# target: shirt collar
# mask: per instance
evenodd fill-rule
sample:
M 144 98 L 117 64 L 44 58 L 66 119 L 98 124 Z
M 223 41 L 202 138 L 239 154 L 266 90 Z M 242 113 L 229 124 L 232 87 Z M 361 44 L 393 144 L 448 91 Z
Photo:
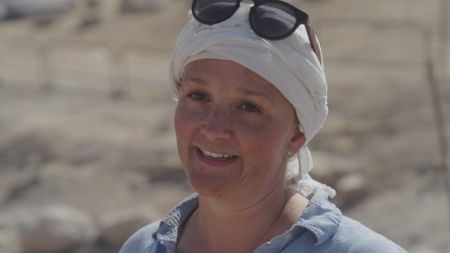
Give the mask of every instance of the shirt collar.
M 185 222 L 193 212 L 198 206 L 198 196 L 195 192 L 182 201 L 174 208 L 169 212 L 166 218 L 162 220 L 158 229 L 155 236 L 156 236 L 157 240 L 164 244 L 169 243 L 176 243 L 180 230 Z
M 340 210 L 332 203 L 328 201 L 328 195 L 325 191 L 318 189 L 314 194 L 309 203 L 300 217 L 290 230 L 293 232 L 298 230 L 295 228 L 303 228 L 312 233 L 316 238 L 316 245 L 319 245 L 325 242 L 334 235 L 341 221 L 343 216 Z M 166 218 L 162 220 L 159 227 L 154 236 L 155 236 L 157 240 L 164 244 L 175 244 L 177 240 L 180 230 L 189 217 L 198 206 L 198 194 L 194 193 L 182 201 L 173 209 L 169 213 Z
M 310 201 L 309 205 L 305 209 L 301 216 L 297 222 L 294 226 L 302 227 L 306 229 L 315 235 L 316 239 L 316 245 L 319 245 L 323 243 L 333 236 L 337 229 L 342 219 L 343 215 L 339 209 L 332 203 L 328 201 L 328 193 L 320 189 L 314 193 L 314 194 Z

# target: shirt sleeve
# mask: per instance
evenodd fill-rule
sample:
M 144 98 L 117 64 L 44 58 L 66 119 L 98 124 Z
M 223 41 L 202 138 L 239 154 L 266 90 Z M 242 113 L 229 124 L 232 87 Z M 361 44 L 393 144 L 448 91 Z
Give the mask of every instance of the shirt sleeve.
M 155 234 L 159 226 L 159 221 L 150 224 L 140 229 L 136 232 L 129 238 L 127 240 L 120 249 L 119 253 L 152 253 L 153 251 L 148 250 L 155 244 L 155 240 L 153 235 Z
M 344 221 L 340 227 L 340 231 L 334 237 L 340 238 L 337 244 L 341 246 L 340 249 L 345 249 L 347 250 L 337 251 L 335 252 L 361 253 L 407 253 L 407 251 L 402 248 L 398 245 L 393 242 L 382 235 L 375 232 L 356 221 L 345 217 Z

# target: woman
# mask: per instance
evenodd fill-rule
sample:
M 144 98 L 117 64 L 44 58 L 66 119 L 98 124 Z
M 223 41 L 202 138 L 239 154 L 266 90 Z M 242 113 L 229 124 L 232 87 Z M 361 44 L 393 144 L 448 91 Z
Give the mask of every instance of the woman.
M 182 202 L 170 212 L 166 218 L 142 228 L 131 237 L 121 249 L 121 253 L 180 253 L 203 252 L 208 253 L 291 252 L 375 253 L 406 252 L 392 242 L 355 221 L 344 216 L 327 198 L 335 195 L 334 190 L 312 179 L 308 174 L 312 167 L 312 160 L 307 145 L 321 127 L 327 115 L 326 83 L 319 44 L 309 25 L 307 14 L 286 3 L 278 1 L 255 1 L 254 5 L 241 4 L 239 0 L 194 0 L 192 6 L 192 16 L 179 36 L 171 65 L 171 71 L 177 104 L 174 121 L 180 158 L 192 186 L 196 193 Z

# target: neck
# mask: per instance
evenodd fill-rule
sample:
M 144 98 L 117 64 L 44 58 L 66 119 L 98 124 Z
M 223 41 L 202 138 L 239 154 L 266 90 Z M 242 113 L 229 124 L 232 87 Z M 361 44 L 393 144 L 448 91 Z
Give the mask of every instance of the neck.
M 207 249 L 205 252 L 212 252 L 216 253 L 227 252 L 251 252 L 264 242 L 288 229 L 292 224 L 296 220 L 306 204 L 299 210 L 295 208 L 287 208 L 287 204 L 292 200 L 296 193 L 290 192 L 283 182 L 276 185 L 264 195 L 258 198 L 252 198 L 252 201 L 242 201 L 237 202 L 221 200 L 215 198 L 199 197 L 199 208 L 191 218 L 193 227 L 197 232 L 198 238 Z
M 264 220 L 267 220 L 266 215 L 277 213 L 281 210 L 285 203 L 287 193 L 287 189 L 284 184 L 281 182 L 274 185 L 264 193 L 259 196 L 245 196 L 241 195 L 234 198 L 220 197 L 209 197 L 199 196 L 199 213 L 201 213 L 201 218 L 207 220 L 214 219 L 214 222 L 222 221 L 229 222 L 228 220 L 234 221 L 235 219 L 237 224 L 243 219 L 247 219 L 250 217 L 255 218 L 254 215 L 265 215 Z

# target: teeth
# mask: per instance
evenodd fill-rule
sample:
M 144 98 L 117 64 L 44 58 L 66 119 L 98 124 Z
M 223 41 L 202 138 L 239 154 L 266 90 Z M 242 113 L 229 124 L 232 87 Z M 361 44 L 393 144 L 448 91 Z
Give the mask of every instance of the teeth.
M 212 152 L 202 149 L 199 150 L 205 155 L 214 159 L 228 159 L 234 156 L 231 155 L 221 154 L 220 154 Z

